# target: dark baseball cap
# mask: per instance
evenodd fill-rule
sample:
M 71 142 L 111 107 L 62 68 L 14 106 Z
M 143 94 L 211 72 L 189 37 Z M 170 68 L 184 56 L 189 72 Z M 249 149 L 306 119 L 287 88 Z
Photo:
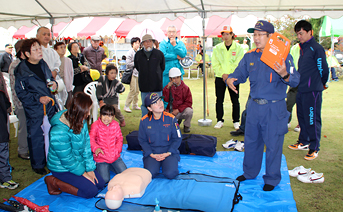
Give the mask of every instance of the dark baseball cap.
M 146 107 L 151 105 L 155 103 L 160 99 L 163 99 L 164 97 L 159 95 L 159 94 L 155 92 L 151 92 L 153 93 L 149 93 L 148 96 L 147 94 L 144 100 L 145 105 Z
M 263 20 L 258 20 L 260 21 L 256 21 L 258 22 L 256 23 L 254 28 L 250 28 L 246 31 L 249 33 L 254 33 L 255 30 L 261 31 L 265 31 L 269 33 L 274 33 L 274 27 L 270 22 Z
M 6 43 L 5 48 L 9 47 L 7 48 L 13 48 L 12 44 L 7 44 Z

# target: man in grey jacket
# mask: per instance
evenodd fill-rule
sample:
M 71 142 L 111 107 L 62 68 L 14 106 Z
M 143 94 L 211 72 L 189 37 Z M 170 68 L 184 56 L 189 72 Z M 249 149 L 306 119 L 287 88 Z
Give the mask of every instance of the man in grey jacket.
M 102 60 L 106 58 L 106 56 L 103 48 L 99 46 L 100 40 L 101 40 L 100 36 L 96 35 L 92 35 L 94 36 L 91 36 L 91 46 L 85 48 L 83 51 L 84 56 L 85 56 L 89 63 L 91 67 L 91 69 L 96 69 L 100 72 L 98 73 L 102 73 L 102 66 L 101 64 Z

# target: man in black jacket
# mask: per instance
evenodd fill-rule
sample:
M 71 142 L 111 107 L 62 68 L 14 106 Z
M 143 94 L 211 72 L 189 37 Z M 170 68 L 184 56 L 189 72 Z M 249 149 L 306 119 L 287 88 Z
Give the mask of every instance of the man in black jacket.
M 10 44 L 6 44 L 5 47 L 5 53 L 2 54 L 0 60 L 0 68 L 2 72 L 8 73 L 8 70 L 11 63 L 13 59 L 12 54 L 13 46 Z
M 138 80 L 139 84 L 139 88 L 141 92 L 141 99 L 144 100 L 146 95 L 150 92 L 155 92 L 162 96 L 162 89 L 163 91 L 162 82 L 163 71 L 165 68 L 165 59 L 163 53 L 159 50 L 154 48 L 153 44 L 154 40 L 150 34 L 143 35 L 142 42 L 143 48 L 136 53 L 134 60 L 134 66 L 137 70 L 139 72 L 139 76 Z M 146 106 L 142 100 L 142 107 L 141 105 L 142 113 L 142 117 L 148 113 Z

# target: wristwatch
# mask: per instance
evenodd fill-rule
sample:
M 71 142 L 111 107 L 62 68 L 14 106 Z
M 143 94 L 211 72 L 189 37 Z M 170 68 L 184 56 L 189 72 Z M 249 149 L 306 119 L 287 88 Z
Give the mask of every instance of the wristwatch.
M 288 73 L 283 77 L 282 78 L 282 79 L 286 79 L 291 75 Z

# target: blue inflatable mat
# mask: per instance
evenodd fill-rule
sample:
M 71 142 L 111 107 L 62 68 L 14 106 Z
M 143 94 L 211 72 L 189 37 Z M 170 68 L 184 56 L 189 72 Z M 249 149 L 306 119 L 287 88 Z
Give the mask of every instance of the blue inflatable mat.
M 282 179 L 279 185 L 273 191 L 265 192 L 262 189 L 264 184 L 262 176 L 265 172 L 265 163 L 262 164 L 262 168 L 260 174 L 254 179 L 245 181 L 240 183 L 239 192 L 243 198 L 238 204 L 236 204 L 233 211 L 239 212 L 246 211 L 259 211 L 263 212 L 286 211 L 292 212 L 297 211 L 291 188 L 287 165 L 284 155 L 282 159 L 281 169 Z M 234 179 L 243 173 L 242 166 L 244 153 L 232 151 L 217 152 L 213 157 L 187 155 L 181 155 L 181 160 L 179 164 L 179 168 L 180 172 L 201 173 L 221 177 L 226 177 Z M 41 178 L 17 194 L 16 196 L 25 198 L 41 206 L 46 205 L 50 205 L 50 211 L 56 212 L 61 211 L 79 211 L 86 212 L 101 211 L 95 208 L 95 203 L 99 200 L 98 198 L 86 199 L 63 193 L 59 195 L 49 195 L 43 178 Z M 123 146 L 122 158 L 128 167 L 143 167 L 142 156 L 141 151 L 126 151 L 127 145 Z M 202 195 L 207 195 L 205 188 Z M 143 209 L 134 211 L 145 211 Z

